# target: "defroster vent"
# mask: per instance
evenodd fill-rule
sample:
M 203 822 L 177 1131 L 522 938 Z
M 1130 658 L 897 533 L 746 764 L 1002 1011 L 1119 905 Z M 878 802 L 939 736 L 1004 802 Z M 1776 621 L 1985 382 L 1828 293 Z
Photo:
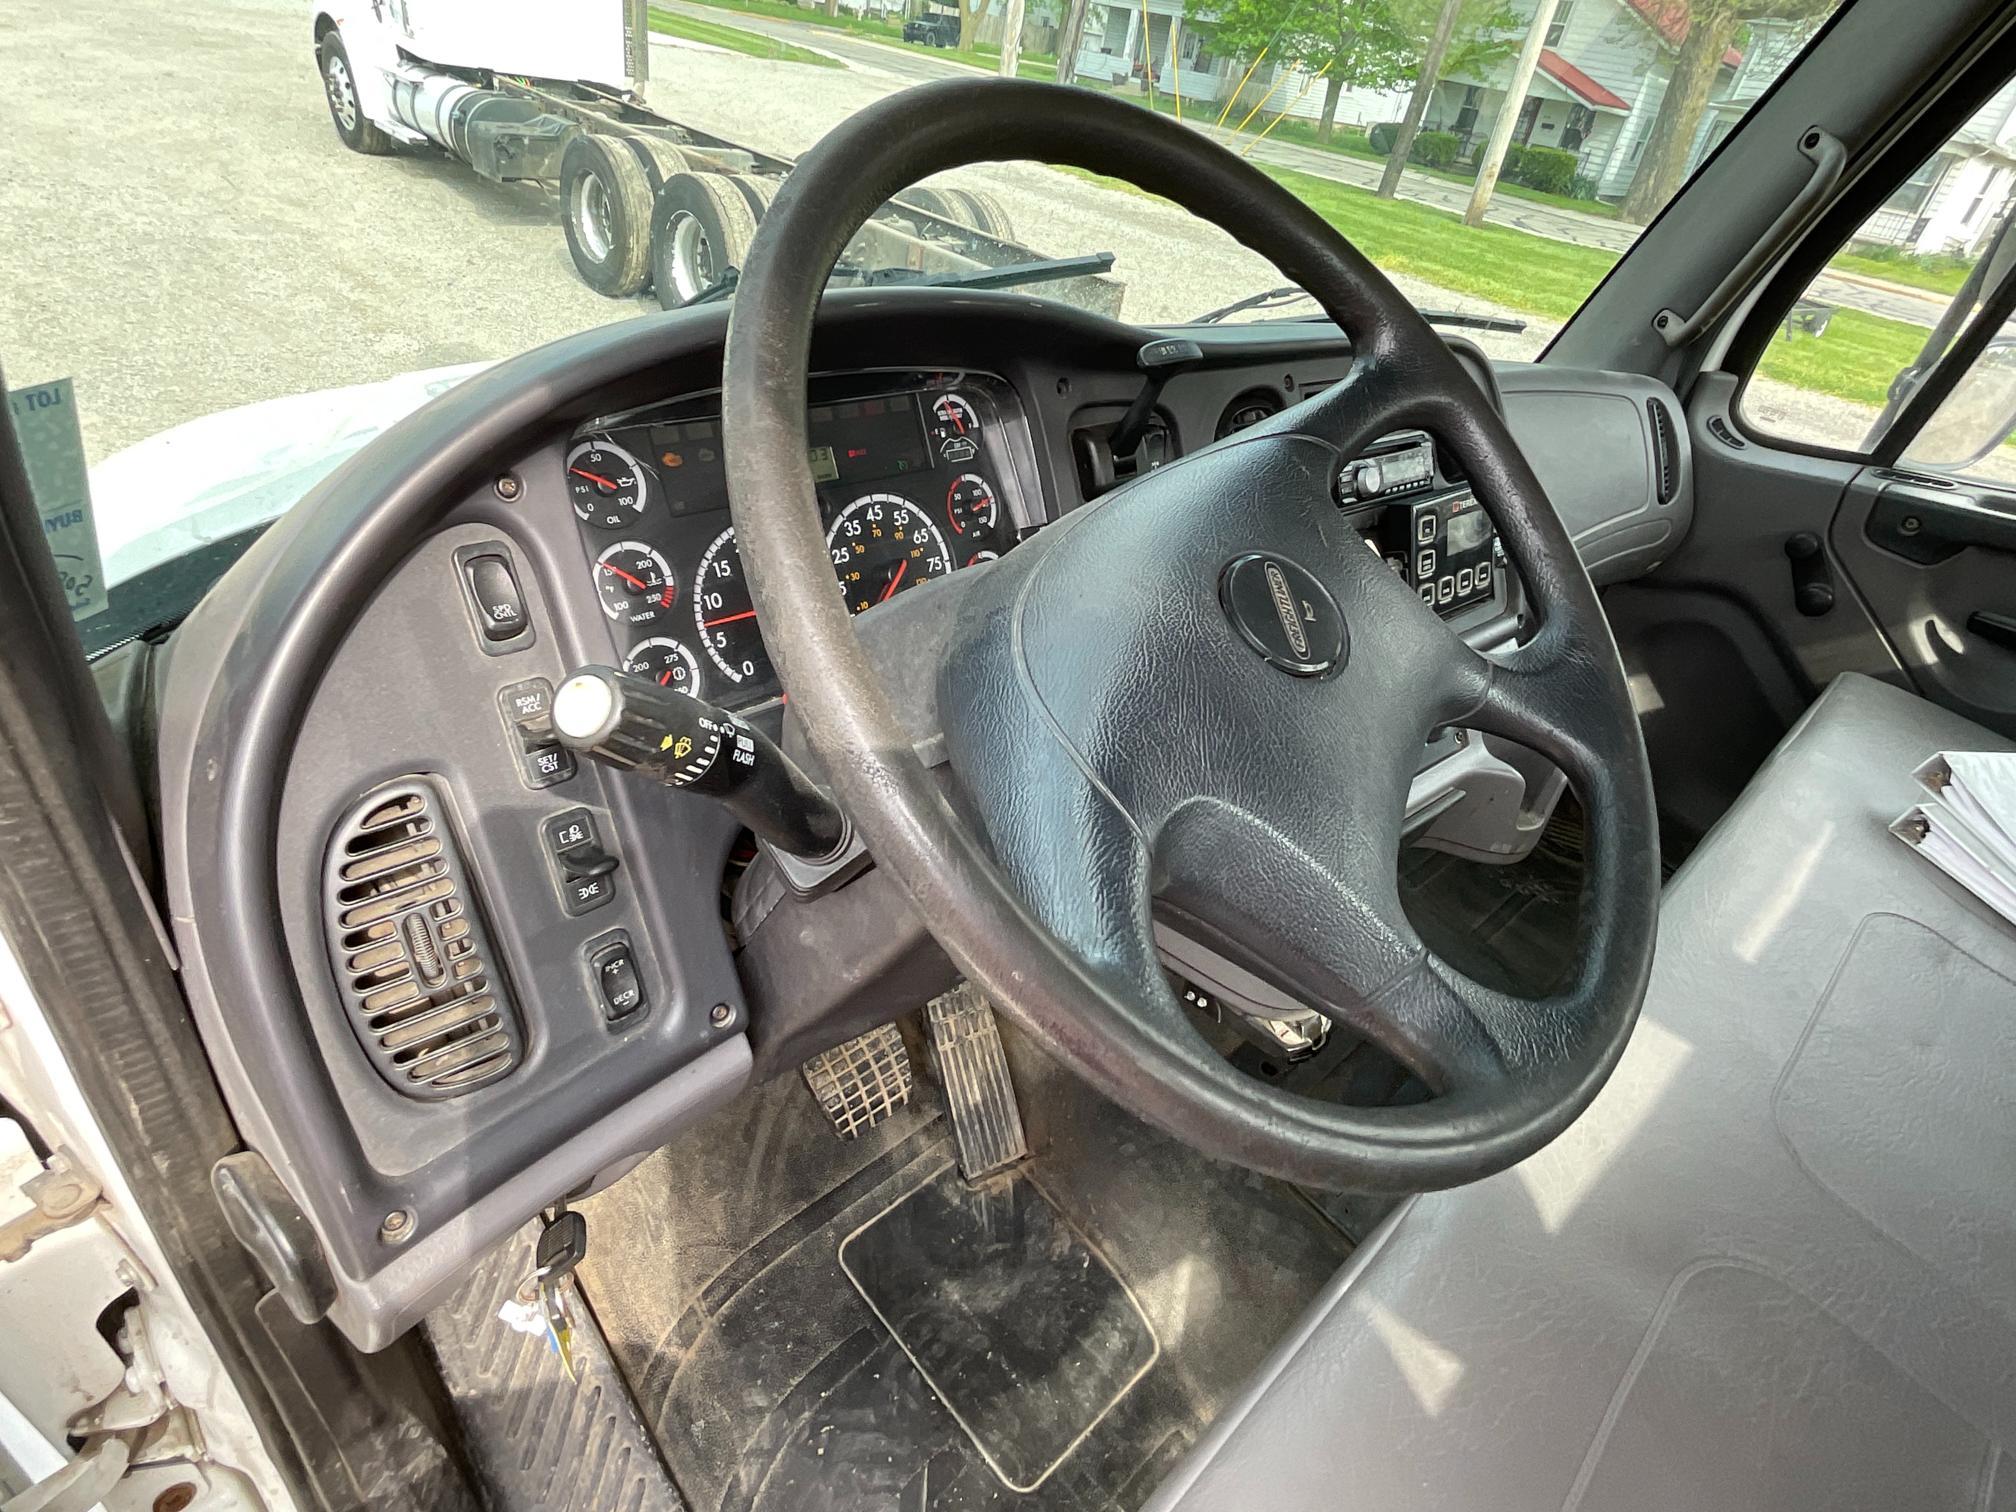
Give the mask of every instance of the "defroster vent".
M 407 778 L 376 789 L 346 815 L 332 837 L 324 873 L 325 924 L 334 968 L 351 1023 L 374 1067 L 390 1085 L 410 1097 L 438 1100 L 470 1091 L 507 1075 L 522 1058 L 522 1036 L 438 792 L 426 778 Z
M 1657 398 L 1649 398 L 1646 404 L 1652 435 L 1657 482 L 1657 501 L 1661 506 L 1670 503 L 1678 490 L 1680 471 L 1678 440 L 1673 416 L 1665 404 Z

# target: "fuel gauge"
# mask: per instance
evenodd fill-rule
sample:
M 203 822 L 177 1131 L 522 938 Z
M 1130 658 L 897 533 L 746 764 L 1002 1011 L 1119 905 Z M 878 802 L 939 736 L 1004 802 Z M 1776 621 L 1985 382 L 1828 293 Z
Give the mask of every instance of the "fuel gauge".
M 949 463 L 960 464 L 970 460 L 978 454 L 978 435 L 981 427 L 974 409 L 964 397 L 950 392 L 939 395 L 932 405 L 930 431 L 932 442 L 940 457 Z

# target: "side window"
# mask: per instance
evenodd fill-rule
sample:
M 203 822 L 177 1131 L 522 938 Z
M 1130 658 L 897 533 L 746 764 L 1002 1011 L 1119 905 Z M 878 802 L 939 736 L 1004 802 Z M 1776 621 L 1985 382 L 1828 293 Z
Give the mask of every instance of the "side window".
M 2011 84 L 1910 175 L 1856 231 L 1784 316 L 1741 395 L 1740 416 L 1752 431 L 1796 444 L 1867 453 L 1874 451 L 1976 318 L 2016 253 L 2016 84 Z M 2016 486 L 2016 326 L 1992 338 L 1929 421 L 1910 439 L 1903 456 L 1908 464 Z

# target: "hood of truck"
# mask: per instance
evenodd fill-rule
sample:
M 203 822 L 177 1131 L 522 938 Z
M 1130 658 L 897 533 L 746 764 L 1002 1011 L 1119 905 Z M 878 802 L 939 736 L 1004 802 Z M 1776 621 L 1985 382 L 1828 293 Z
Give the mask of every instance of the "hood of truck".
M 221 411 L 172 428 L 107 457 L 90 469 L 91 499 L 107 585 L 114 585 L 205 545 L 267 523 L 292 507 L 317 483 L 376 436 L 435 397 L 491 365 L 485 362 L 416 371 L 379 382 L 310 392 Z

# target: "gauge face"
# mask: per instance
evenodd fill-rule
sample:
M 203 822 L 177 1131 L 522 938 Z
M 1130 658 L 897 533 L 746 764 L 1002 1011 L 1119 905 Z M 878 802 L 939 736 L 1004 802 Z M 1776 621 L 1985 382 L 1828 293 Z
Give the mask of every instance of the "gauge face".
M 956 464 L 965 462 L 977 455 L 980 424 L 971 404 L 957 393 L 946 393 L 939 396 L 932 405 L 930 432 L 933 446 L 943 460 Z
M 591 439 L 574 446 L 566 456 L 566 476 L 573 508 L 579 518 L 600 529 L 617 529 L 629 524 L 644 513 L 649 501 L 644 468 L 628 453 L 607 440 Z
M 998 560 L 999 553 L 990 549 L 984 549 L 973 553 L 964 560 L 961 565 L 965 567 L 969 567 L 990 561 Z
M 998 524 L 999 508 L 998 498 L 992 486 L 978 473 L 967 473 L 956 479 L 948 490 L 946 505 L 947 518 L 954 532 L 960 535 L 991 532 Z
M 701 683 L 698 660 L 692 650 L 676 638 L 660 636 L 641 640 L 630 648 L 623 661 L 623 670 L 637 676 L 646 677 L 664 687 L 694 696 L 700 696 Z
M 596 584 L 605 613 L 619 622 L 639 627 L 655 623 L 673 607 L 678 589 L 666 559 L 655 549 L 640 541 L 628 540 L 615 543 L 600 553 L 595 564 Z
M 830 555 L 850 612 L 859 613 L 921 582 L 950 573 L 953 561 L 945 536 L 917 503 L 896 494 L 873 493 L 854 500 L 837 515 L 828 533 Z
M 711 663 L 732 683 L 739 685 L 763 680 L 770 668 L 732 527 L 716 537 L 703 553 L 696 574 L 693 595 L 694 618 L 701 645 Z

